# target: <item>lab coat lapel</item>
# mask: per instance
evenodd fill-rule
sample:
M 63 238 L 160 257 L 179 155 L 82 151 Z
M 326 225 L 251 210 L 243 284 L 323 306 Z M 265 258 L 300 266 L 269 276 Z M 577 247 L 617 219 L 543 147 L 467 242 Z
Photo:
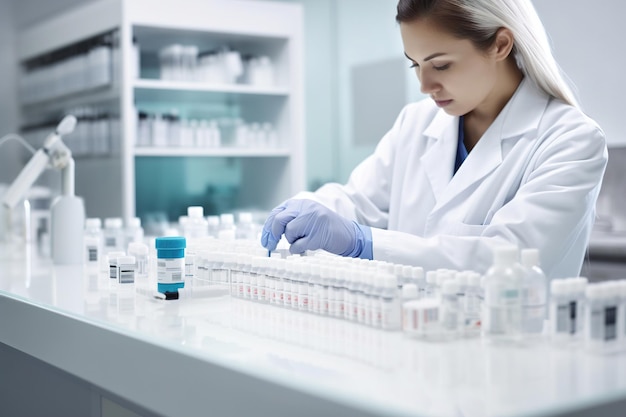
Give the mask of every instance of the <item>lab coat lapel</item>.
M 452 177 L 452 173 L 456 151 L 456 147 L 458 131 L 458 117 L 451 116 L 440 110 L 424 132 L 424 134 L 429 142 L 428 149 L 420 159 L 424 167 L 425 172 L 436 199 L 438 201 L 444 193 Z
M 427 166 L 429 179 L 433 176 L 438 178 L 434 181 L 443 182 L 446 178 L 447 167 L 449 167 L 450 176 L 440 192 L 435 193 L 437 200 L 433 213 L 457 198 L 464 198 L 464 192 L 473 184 L 481 180 L 491 173 L 503 162 L 503 146 L 506 141 L 515 140 L 532 131 L 536 130 L 547 105 L 548 97 L 542 93 L 529 80 L 524 79 L 513 96 L 468 156 L 455 175 L 452 176 L 453 165 L 458 141 L 458 118 L 453 118 L 447 122 L 448 126 L 444 129 L 442 149 L 438 149 L 444 156 L 438 159 L 428 153 L 431 165 Z

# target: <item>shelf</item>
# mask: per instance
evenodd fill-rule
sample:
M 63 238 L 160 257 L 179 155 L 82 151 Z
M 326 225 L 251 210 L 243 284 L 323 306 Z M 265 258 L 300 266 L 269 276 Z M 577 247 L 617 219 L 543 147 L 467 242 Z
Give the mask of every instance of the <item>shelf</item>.
M 97 104 L 111 103 L 118 100 L 120 96 L 119 89 L 109 84 L 109 85 L 92 88 L 69 94 L 58 96 L 43 100 L 26 103 L 20 103 L 23 110 L 28 113 L 35 112 L 56 112 L 65 110 L 69 108 L 82 106 L 86 105 Z
M 283 87 L 258 87 L 253 85 L 241 84 L 210 84 L 198 82 L 186 81 L 170 81 L 142 79 L 134 82 L 135 91 L 137 95 L 142 95 L 149 91 L 155 94 L 185 93 L 198 94 L 247 95 L 270 96 L 285 97 L 289 95 L 289 90 Z
M 280 148 L 226 148 L 204 148 L 163 147 L 159 148 L 155 147 L 137 147 L 134 152 L 135 156 L 142 157 L 282 157 L 289 157 L 291 154 L 288 149 Z

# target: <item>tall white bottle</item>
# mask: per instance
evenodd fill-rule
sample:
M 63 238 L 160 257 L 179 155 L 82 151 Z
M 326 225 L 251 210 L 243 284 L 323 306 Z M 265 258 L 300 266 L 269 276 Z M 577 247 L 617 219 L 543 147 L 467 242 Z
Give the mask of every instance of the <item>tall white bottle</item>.
M 547 317 L 547 308 L 548 286 L 547 279 L 544 273 L 540 267 L 539 252 L 537 249 L 523 249 L 521 252 L 521 264 L 524 275 L 522 291 L 522 331 L 526 334 L 541 334 L 543 331 L 544 321 Z
M 494 248 L 494 261 L 492 267 L 486 272 L 484 285 L 485 297 L 483 308 L 482 334 L 490 340 L 517 341 L 521 335 L 522 295 L 521 297 L 522 283 L 521 268 L 517 265 L 519 254 L 516 246 L 501 246 Z

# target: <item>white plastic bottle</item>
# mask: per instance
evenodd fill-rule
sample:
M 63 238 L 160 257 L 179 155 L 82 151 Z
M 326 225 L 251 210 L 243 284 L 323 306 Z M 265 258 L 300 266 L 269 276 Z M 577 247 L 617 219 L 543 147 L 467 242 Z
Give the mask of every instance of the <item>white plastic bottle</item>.
M 220 215 L 220 229 L 218 233 L 218 238 L 221 240 L 236 240 L 236 228 L 234 219 L 234 215 L 230 213 L 225 213 Z
M 121 218 L 105 218 L 105 226 L 103 232 L 104 246 L 104 250 L 105 254 L 112 251 L 121 251 L 125 249 L 124 244 L 124 235 L 122 227 L 123 223 Z
M 253 221 L 252 213 L 248 212 L 241 212 L 238 216 L 238 222 L 236 226 L 236 238 L 246 240 L 255 240 L 257 237 L 257 233 L 256 228 Z
M 459 285 L 456 281 L 450 280 L 446 280 L 443 284 L 441 290 L 440 319 L 442 338 L 448 340 L 455 339 L 458 335 L 461 320 L 461 311 L 458 294 L 459 292 Z
M 215 215 L 210 215 L 205 219 L 207 220 L 208 228 L 208 236 L 216 238 L 218 237 L 220 226 L 220 217 Z
M 524 275 L 522 294 L 522 306 L 523 310 L 522 317 L 522 330 L 524 334 L 540 334 L 543 332 L 544 322 L 546 318 L 547 310 L 548 285 L 546 276 L 539 265 L 539 251 L 536 249 L 523 249 L 521 252 L 521 263 Z
M 187 210 L 187 220 L 183 226 L 184 227 L 183 231 L 184 235 L 187 239 L 196 239 L 206 237 L 208 234 L 208 223 L 204 216 L 204 210 L 202 206 L 190 206 Z
M 127 248 L 129 244 L 135 242 L 139 242 L 139 243 L 143 242 L 144 236 L 144 230 L 141 225 L 141 219 L 137 217 L 132 217 L 134 218 L 129 219 L 127 223 L 124 231 L 125 237 L 125 248 Z
M 85 256 L 85 265 L 90 266 L 97 267 L 102 260 L 103 252 L 103 235 L 101 227 L 101 220 L 98 218 L 87 218 L 85 224 L 84 236 Z
M 520 268 L 515 266 L 518 260 L 518 249 L 514 246 L 499 246 L 494 249 L 494 262 L 491 268 L 486 273 L 484 286 L 485 296 L 483 311 L 482 334 L 492 340 L 513 341 L 518 340 L 521 334 L 521 321 L 522 305 Z

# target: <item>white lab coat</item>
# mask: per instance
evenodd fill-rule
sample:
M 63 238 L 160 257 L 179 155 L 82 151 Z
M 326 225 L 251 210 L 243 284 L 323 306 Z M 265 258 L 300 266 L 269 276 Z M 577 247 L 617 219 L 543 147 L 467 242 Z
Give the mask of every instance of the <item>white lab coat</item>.
M 447 268 L 485 272 L 491 264 L 493 244 L 513 243 L 522 248 L 540 249 L 542 268 L 550 278 L 579 276 L 595 215 L 595 205 L 608 157 L 604 134 L 594 121 L 575 108 L 546 95 L 525 79 L 453 177 L 458 137 L 458 119 L 437 108 L 430 99 L 408 105 L 403 109 L 392 128 L 381 140 L 374 153 L 355 168 L 346 185 L 328 184 L 313 193 L 301 193 L 297 198 L 313 198 L 342 215 L 372 227 L 373 259 L 422 266 L 427 270 Z

